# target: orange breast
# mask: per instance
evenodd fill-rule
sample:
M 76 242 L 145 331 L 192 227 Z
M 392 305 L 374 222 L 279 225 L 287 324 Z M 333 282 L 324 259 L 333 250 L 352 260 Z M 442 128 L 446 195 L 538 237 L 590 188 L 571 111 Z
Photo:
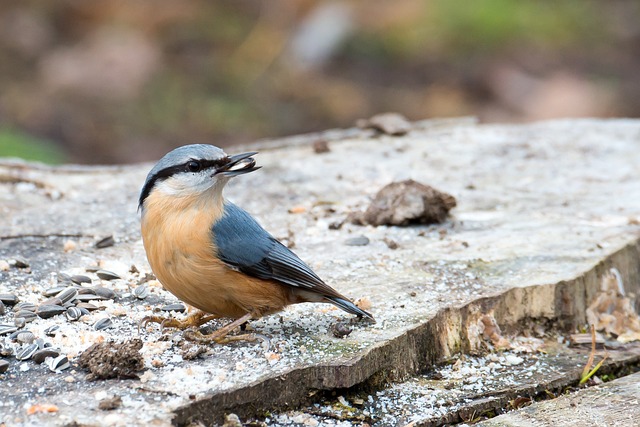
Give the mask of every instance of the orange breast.
M 212 241 L 211 226 L 222 214 L 222 202 L 199 204 L 193 199 L 169 197 L 155 190 L 146 199 L 142 219 L 142 237 L 148 260 L 155 275 L 166 289 L 183 301 L 203 311 L 225 317 L 238 318 L 249 312 L 257 317 L 279 311 L 285 306 L 298 300 L 289 288 L 275 282 L 251 277 L 233 270 L 217 259 L 217 249 Z

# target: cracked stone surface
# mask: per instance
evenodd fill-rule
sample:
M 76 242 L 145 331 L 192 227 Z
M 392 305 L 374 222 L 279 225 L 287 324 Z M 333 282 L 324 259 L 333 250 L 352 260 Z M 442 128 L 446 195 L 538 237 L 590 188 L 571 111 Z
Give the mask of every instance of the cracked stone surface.
M 351 322 L 349 316 L 328 305 L 300 305 L 250 324 L 251 328 L 271 339 L 270 349 L 257 342 L 211 347 L 194 359 L 186 361 L 181 334 L 149 327 L 140 331 L 146 368 L 139 379 L 87 382 L 76 357 L 94 342 L 138 337 L 138 321 L 163 305 L 177 301 L 153 280 L 140 285 L 149 269 L 140 239 L 136 197 L 151 164 L 110 167 L 51 167 L 7 161 L 0 163 L 0 262 L 0 293 L 15 293 L 22 301 L 41 302 L 43 291 L 57 285 L 56 272 L 87 275 L 93 283 L 115 290 L 120 298 L 97 302 L 103 309 L 70 323 L 63 315 L 28 322 L 25 328 L 50 341 L 71 359 L 71 368 L 55 374 L 45 366 L 7 356 L 9 370 L 0 376 L 0 421 L 12 425 L 63 425 L 73 422 L 90 425 L 185 425 L 193 421 L 220 422 L 228 412 L 257 414 L 307 403 L 315 391 L 402 380 L 460 352 L 472 352 L 484 345 L 478 319 L 490 314 L 505 331 L 517 331 L 524 321 L 532 320 L 568 330 L 586 323 L 585 310 L 597 293 L 604 273 L 617 268 L 628 295 L 638 294 L 640 285 L 640 184 L 640 120 L 565 120 L 523 125 L 478 125 L 466 119 L 416 122 L 408 134 L 395 138 L 361 130 L 335 131 L 322 134 L 331 151 L 315 155 L 313 145 L 319 135 L 258 143 L 260 171 L 233 180 L 225 195 L 253 214 L 275 236 L 284 240 L 332 286 L 351 298 L 365 298 L 378 323 L 349 323 L 352 333 L 337 339 L 330 331 L 339 322 Z M 377 227 L 342 224 L 351 211 L 363 211 L 381 186 L 410 178 L 455 196 L 458 203 L 449 221 L 437 226 Z M 121 396 L 122 405 L 111 411 L 98 410 L 100 400 Z M 97 267 L 115 272 L 122 278 L 106 282 L 94 275 Z M 91 326 L 104 315 L 111 318 L 114 326 L 98 332 Z M 366 246 L 346 246 L 345 240 L 363 235 L 371 241 Z M 116 244 L 100 250 L 93 245 L 100 239 L 111 234 Z M 142 300 L 132 295 L 135 286 L 149 286 L 149 296 Z M 0 324 L 13 324 L 14 314 L 9 306 Z M 4 336 L 0 344 L 10 351 L 20 347 Z M 49 338 L 43 331 L 55 323 L 61 331 Z M 16 268 L 14 258 L 27 259 L 29 268 Z

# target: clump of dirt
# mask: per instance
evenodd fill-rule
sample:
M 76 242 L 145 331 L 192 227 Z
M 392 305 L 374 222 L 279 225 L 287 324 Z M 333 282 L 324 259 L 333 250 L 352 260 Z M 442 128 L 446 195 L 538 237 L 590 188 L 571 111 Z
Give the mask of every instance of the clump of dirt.
M 119 343 L 111 342 L 105 342 L 94 344 L 82 353 L 79 359 L 79 366 L 90 371 L 90 374 L 86 376 L 88 380 L 93 380 L 115 378 L 138 378 L 136 372 L 144 369 L 144 363 L 142 355 L 140 351 L 143 345 L 142 341 L 136 338 Z
M 370 205 L 364 213 L 359 212 L 351 213 L 348 219 L 353 223 L 362 225 L 369 224 L 376 226 L 383 225 L 391 225 L 404 226 L 415 223 L 424 224 L 442 223 L 447 217 L 450 210 L 456 206 L 456 199 L 451 195 L 439 191 L 431 187 L 412 180 L 406 180 L 389 184 L 379 191 Z

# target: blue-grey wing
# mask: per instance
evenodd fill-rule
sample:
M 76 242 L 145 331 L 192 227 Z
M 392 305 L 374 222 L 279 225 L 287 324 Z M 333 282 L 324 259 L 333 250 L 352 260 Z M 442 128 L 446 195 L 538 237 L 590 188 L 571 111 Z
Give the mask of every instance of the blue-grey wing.
M 223 262 L 244 273 L 261 279 L 274 280 L 287 285 L 312 291 L 327 297 L 343 298 L 339 293 L 327 285 L 301 260 L 285 246 L 274 238 L 266 231 L 245 211 L 230 202 L 225 202 L 223 217 L 212 227 L 213 238 L 218 250 L 218 256 Z

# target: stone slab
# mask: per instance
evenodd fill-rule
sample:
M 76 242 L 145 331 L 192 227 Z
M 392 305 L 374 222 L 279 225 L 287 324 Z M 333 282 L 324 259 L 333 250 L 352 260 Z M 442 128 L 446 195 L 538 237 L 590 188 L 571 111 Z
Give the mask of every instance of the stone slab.
M 40 319 L 27 326 L 39 336 L 50 324 L 59 323 L 63 332 L 51 340 L 72 358 L 72 368 L 55 375 L 41 365 L 11 360 L 9 371 L 1 376 L 0 420 L 10 424 L 162 425 L 220 421 L 226 411 L 256 412 L 308 403 L 315 391 L 350 387 L 361 383 L 381 384 L 380 379 L 401 380 L 459 352 L 472 351 L 482 344 L 477 321 L 491 314 L 505 331 L 516 331 L 530 319 L 568 329 L 585 323 L 585 308 L 597 293 L 603 274 L 616 267 L 628 294 L 639 292 L 640 155 L 640 120 L 566 120 L 523 125 L 480 125 L 467 121 L 421 121 L 404 137 L 377 136 L 361 131 L 335 132 L 260 144 L 260 171 L 235 180 L 225 194 L 252 213 L 277 237 L 286 240 L 328 283 L 352 298 L 368 298 L 377 324 L 354 324 L 351 335 L 339 340 L 330 333 L 331 326 L 349 317 L 326 305 L 301 305 L 253 323 L 251 327 L 272 339 L 268 351 L 260 343 L 213 347 L 195 361 L 182 359 L 179 334 L 164 335 L 152 327 L 140 332 L 147 369 L 139 380 L 112 380 L 88 383 L 73 361 L 75 356 L 94 341 L 137 337 L 137 322 L 155 308 L 176 300 L 156 285 L 147 300 L 137 300 L 130 292 L 149 269 L 142 250 L 136 206 L 138 191 L 151 165 L 104 167 L 51 167 L 11 162 L 0 164 L 0 261 L 22 256 L 30 262 L 29 271 L 12 267 L 0 273 L 0 293 L 13 292 L 26 301 L 41 302 L 43 290 L 55 284 L 55 272 L 84 273 L 86 267 L 98 266 L 117 272 L 124 279 L 113 282 L 92 281 L 117 290 L 120 300 L 103 304 L 115 327 L 98 333 L 91 328 L 96 315 L 72 324 L 60 318 Z M 452 220 L 440 226 L 364 227 L 346 224 L 337 230 L 332 228 L 354 210 L 363 210 L 377 190 L 391 181 L 411 178 L 457 197 Z M 99 399 L 115 394 L 122 397 L 122 407 L 108 413 L 97 409 Z M 56 413 L 26 415 L 26 411 L 41 402 L 57 406 Z M 312 143 L 326 137 L 332 151 L 314 155 Z M 346 246 L 344 240 L 363 234 L 371 240 L 368 246 Z M 116 245 L 96 250 L 95 241 L 113 234 Z M 12 312 L 0 317 L 0 323 L 12 322 Z M 398 249 L 388 248 L 390 239 L 397 243 Z
M 475 425 L 486 427 L 528 427 L 553 425 L 564 426 L 634 426 L 639 424 L 640 416 L 640 373 L 635 373 L 609 382 L 602 385 L 589 388 L 551 400 L 537 403 L 520 410 L 508 413 L 480 423 Z

